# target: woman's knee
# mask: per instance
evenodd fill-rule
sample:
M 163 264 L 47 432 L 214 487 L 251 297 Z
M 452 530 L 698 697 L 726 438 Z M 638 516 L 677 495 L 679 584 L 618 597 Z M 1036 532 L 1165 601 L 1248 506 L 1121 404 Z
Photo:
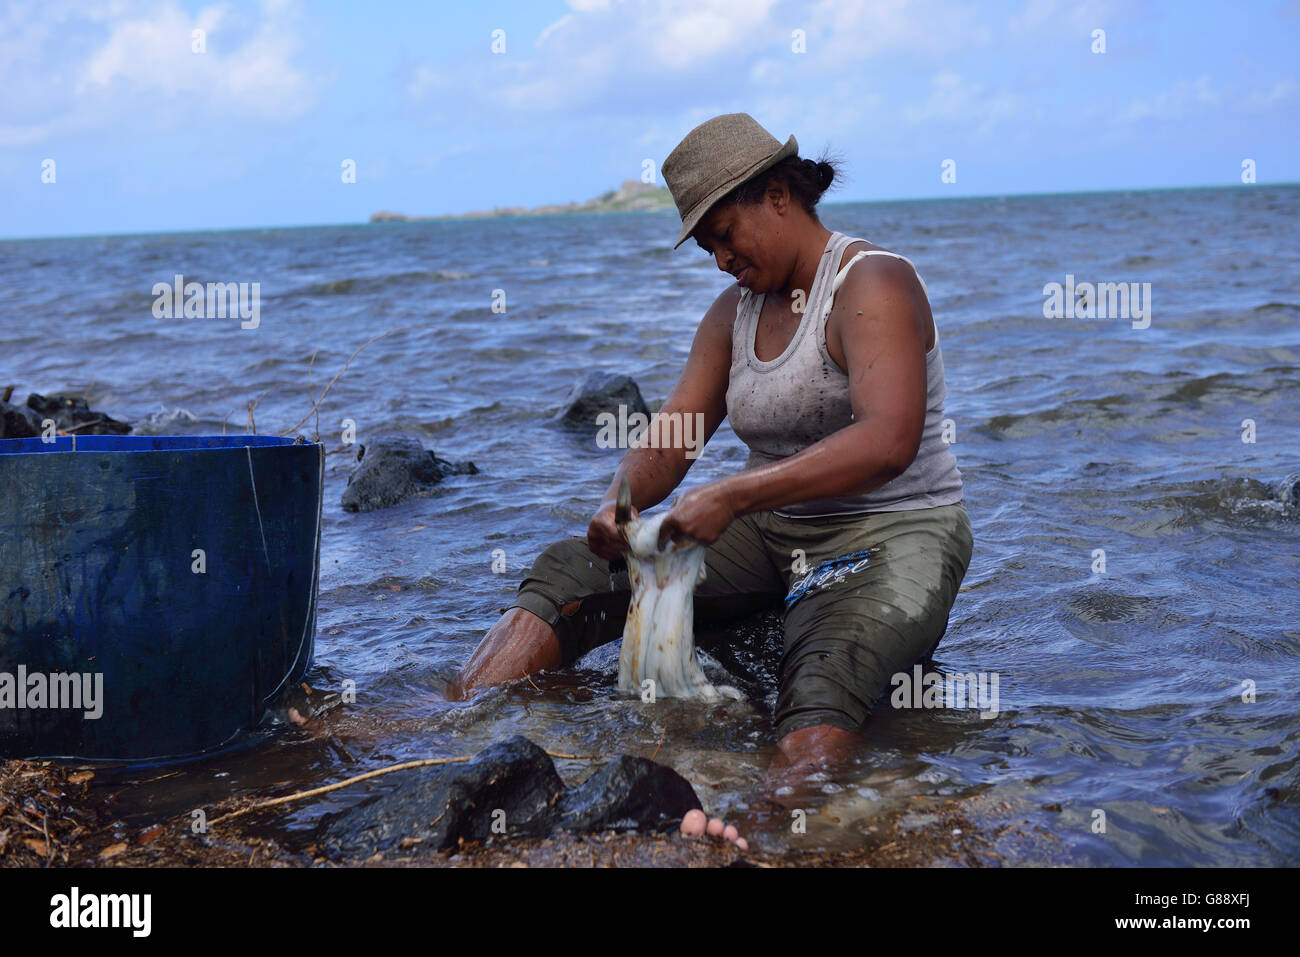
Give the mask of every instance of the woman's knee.
M 592 553 L 584 538 L 573 537 L 552 543 L 541 552 L 519 587 L 513 605 L 531 611 L 552 627 L 560 644 L 563 664 L 567 666 L 595 647 L 620 637 L 631 588 L 625 570 L 612 571 L 609 562 Z
M 934 652 L 947 626 L 951 602 L 948 590 L 936 581 L 914 580 L 903 590 L 864 578 L 855 584 L 851 579 L 801 596 L 786 613 L 786 643 L 781 664 L 781 686 L 778 702 L 778 723 L 782 731 L 810 723 L 829 724 L 848 729 L 860 727 L 876 701 L 887 691 L 893 677 Z

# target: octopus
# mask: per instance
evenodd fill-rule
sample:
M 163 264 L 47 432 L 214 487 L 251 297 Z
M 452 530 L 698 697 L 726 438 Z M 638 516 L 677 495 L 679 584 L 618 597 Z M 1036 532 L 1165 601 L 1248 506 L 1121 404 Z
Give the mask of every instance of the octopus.
M 618 686 L 623 694 L 640 696 L 647 680 L 652 682 L 654 696 L 712 701 L 742 698 L 740 692 L 728 686 L 714 686 L 705 675 L 698 659 L 693 636 L 693 596 L 696 586 L 705 579 L 706 547 L 698 543 L 671 541 L 660 549 L 657 539 L 666 513 L 646 519 L 630 517 L 630 488 L 625 478 L 620 486 L 616 509 L 616 524 L 627 547 L 625 552 L 632 593 L 621 644 Z

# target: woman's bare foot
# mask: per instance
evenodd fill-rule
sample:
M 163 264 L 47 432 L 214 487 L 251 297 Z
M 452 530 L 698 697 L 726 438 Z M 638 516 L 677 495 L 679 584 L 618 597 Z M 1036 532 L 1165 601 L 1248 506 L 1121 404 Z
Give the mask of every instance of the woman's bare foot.
M 748 850 L 748 843 L 739 833 L 735 826 L 727 824 L 720 818 L 709 819 L 702 810 L 693 809 L 684 816 L 681 826 L 681 835 L 688 837 L 697 837 L 706 834 L 716 837 L 720 836 L 733 844 L 740 850 Z
M 774 770 L 822 767 L 839 765 L 849 762 L 864 742 L 859 734 L 831 725 L 814 725 L 788 733 L 777 742 L 778 752 L 771 765 Z
M 861 735 L 828 725 L 816 725 L 790 732 L 778 741 L 778 750 L 757 789 L 756 798 L 781 808 L 804 808 L 823 794 L 823 786 L 826 781 L 851 767 L 855 756 L 865 744 Z

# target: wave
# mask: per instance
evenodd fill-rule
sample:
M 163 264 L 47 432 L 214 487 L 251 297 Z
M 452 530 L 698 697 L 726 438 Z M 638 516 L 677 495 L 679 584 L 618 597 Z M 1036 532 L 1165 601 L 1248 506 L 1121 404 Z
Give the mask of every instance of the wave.
M 432 282 L 452 282 L 473 278 L 473 274 L 455 270 L 421 270 L 378 276 L 353 277 L 317 283 L 280 293 L 276 298 L 318 297 L 382 291 L 391 287 Z
M 1131 594 L 1117 590 L 1114 586 L 1091 585 L 1079 588 L 1062 606 L 1062 612 L 1082 622 L 1092 624 L 1111 624 L 1121 622 L 1135 623 L 1148 621 L 1159 616 L 1166 605 L 1164 600 L 1143 595 Z
M 1253 308 L 1252 313 L 1264 313 L 1283 312 L 1293 315 L 1300 315 L 1300 304 L 1289 303 L 1285 302 L 1273 301 Z
M 1233 524 L 1248 522 L 1292 521 L 1300 519 L 1300 472 L 1293 472 L 1279 482 L 1269 483 L 1250 477 L 1224 477 L 1201 480 L 1182 487 L 1181 492 L 1164 496 L 1149 503 L 1155 506 L 1174 506 L 1183 511 L 1185 517 L 1226 521 Z
M 1217 395 L 1227 397 L 1257 400 L 1273 395 L 1279 390 L 1300 384 L 1300 380 L 1286 378 L 1283 374 L 1291 370 L 1284 367 L 1271 367 L 1260 371 L 1278 373 L 1263 379 L 1259 374 L 1238 375 L 1231 373 L 1219 373 L 1197 377 L 1183 383 L 1167 394 L 1157 397 L 1157 401 L 1171 402 L 1180 405 Z
M 178 407 L 169 410 L 164 407 L 158 411 L 151 412 L 133 425 L 133 433 L 143 435 L 199 435 L 220 433 L 224 427 L 234 432 L 240 431 L 241 422 L 232 427 L 227 422 L 202 418 L 186 409 Z
M 993 438 L 1020 437 L 1064 424 L 1074 425 L 1079 428 L 1103 426 L 1109 422 L 1130 421 L 1173 409 L 1198 408 L 1208 400 L 1224 400 L 1238 405 L 1243 399 L 1259 403 L 1300 386 L 1293 368 L 1277 366 L 1246 374 L 1218 373 L 1188 378 L 1171 389 L 1166 376 L 1133 383 L 1133 391 L 1070 399 L 1048 407 L 1024 413 L 1007 413 L 993 416 L 976 429 Z M 1099 391 L 1106 386 L 1100 383 L 1096 386 Z

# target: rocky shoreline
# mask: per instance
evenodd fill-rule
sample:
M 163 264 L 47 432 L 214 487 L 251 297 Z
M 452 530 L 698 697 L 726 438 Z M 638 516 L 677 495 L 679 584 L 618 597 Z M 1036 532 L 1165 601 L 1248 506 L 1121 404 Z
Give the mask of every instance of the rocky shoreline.
M 581 832 L 562 830 L 546 836 L 491 835 L 479 840 L 459 839 L 444 849 L 430 849 L 410 841 L 381 850 L 341 855 L 284 833 L 277 823 L 279 808 L 250 813 L 197 835 L 187 814 L 132 831 L 116 815 L 113 789 L 96 787 L 97 769 L 33 761 L 0 761 L 0 867 L 266 867 L 270 868 L 341 867 L 525 868 L 532 867 L 831 867 L 835 868 L 1052 866 L 1073 863 L 1051 828 L 986 797 L 951 799 L 916 798 L 911 806 L 882 814 L 861 847 L 850 851 L 739 849 L 716 837 L 685 838 L 675 831 L 596 830 Z
M 379 211 L 371 215 L 369 223 L 413 222 L 463 220 L 503 217 L 552 215 L 556 214 L 654 211 L 676 208 L 668 189 L 634 180 L 624 180 L 618 189 L 608 191 L 599 197 L 582 202 L 571 202 L 563 204 L 550 204 L 532 208 L 518 207 L 500 207 L 489 210 L 473 211 L 465 213 L 428 216 L 415 216 L 389 211 Z
M 54 394 L 47 396 L 32 392 L 22 406 L 12 401 L 14 386 L 5 387 L 0 400 L 0 438 L 50 438 L 62 434 L 126 434 L 132 431 L 132 426 L 105 413 L 91 410 L 85 396 L 70 394 Z

